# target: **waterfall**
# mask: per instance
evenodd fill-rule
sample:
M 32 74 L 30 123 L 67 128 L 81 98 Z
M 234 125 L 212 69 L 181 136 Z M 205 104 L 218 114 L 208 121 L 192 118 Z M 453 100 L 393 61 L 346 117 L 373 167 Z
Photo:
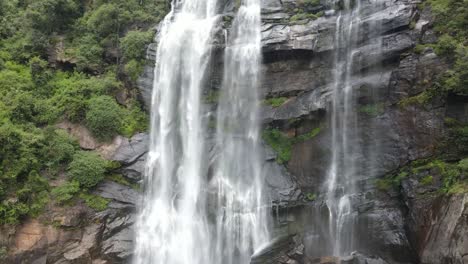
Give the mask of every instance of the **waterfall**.
M 213 182 L 217 186 L 218 194 L 217 233 L 219 237 L 217 248 L 219 254 L 227 257 L 224 263 L 249 263 L 251 253 L 248 249 L 257 248 L 263 243 L 267 242 L 268 238 L 266 214 L 268 209 L 262 207 L 262 187 L 261 170 L 259 156 L 259 104 L 258 93 L 255 88 L 259 85 L 259 69 L 261 61 L 260 5 L 258 0 L 246 0 L 239 10 L 233 24 L 227 45 L 225 55 L 224 83 L 218 108 L 217 133 L 217 143 L 220 148 L 219 161 Z
M 355 181 L 357 163 L 355 159 L 356 153 L 360 152 L 360 147 L 357 141 L 359 131 L 356 110 L 356 100 L 352 85 L 352 75 L 353 67 L 356 63 L 354 59 L 355 49 L 358 39 L 360 19 L 360 1 L 345 0 L 343 10 L 338 14 L 336 22 L 335 49 L 335 68 L 331 114 L 332 152 L 331 164 L 328 172 L 327 191 L 327 205 L 329 209 L 329 228 L 332 252 L 336 256 L 342 256 L 348 254 L 353 250 L 354 217 L 352 209 L 352 196 L 356 191 Z
M 262 183 L 258 153 L 259 130 L 258 109 L 259 101 L 257 91 L 261 56 L 260 35 L 260 9 L 259 0 L 247 0 L 243 1 L 234 20 L 225 53 L 225 73 L 217 111 L 216 147 L 217 151 L 214 164 L 210 163 L 209 150 L 208 107 L 204 107 L 202 95 L 208 86 L 210 65 L 220 18 L 217 0 L 173 0 L 172 9 L 163 22 L 159 34 L 151 113 L 151 136 L 145 177 L 143 202 L 137 222 L 136 245 L 134 264 L 168 264 L 249 263 L 252 252 L 268 239 L 266 209 L 262 207 Z

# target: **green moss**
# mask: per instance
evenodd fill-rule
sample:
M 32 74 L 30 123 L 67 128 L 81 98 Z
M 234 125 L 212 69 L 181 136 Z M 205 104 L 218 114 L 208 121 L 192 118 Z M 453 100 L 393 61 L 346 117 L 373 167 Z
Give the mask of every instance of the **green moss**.
M 413 51 L 417 54 L 422 54 L 425 49 L 426 49 L 427 45 L 419 44 L 418 44 L 414 47 Z
M 80 198 L 84 200 L 86 204 L 87 205 L 91 208 L 97 211 L 102 211 L 106 209 L 110 201 L 109 199 L 106 199 L 100 196 L 90 194 L 86 193 L 81 193 L 80 196 Z
M 433 183 L 433 176 L 429 175 L 427 176 L 426 176 L 421 179 L 420 179 L 419 183 L 425 186 L 432 185 Z
M 297 1 L 299 5 L 304 6 L 310 6 L 312 7 L 320 5 L 320 0 L 299 0 Z
M 289 18 L 291 19 L 289 20 L 291 24 L 295 24 L 297 21 L 306 20 L 315 20 L 323 16 L 325 12 L 321 11 L 316 13 L 307 13 L 303 11 L 302 11 L 298 13 Z
M 398 188 L 401 184 L 402 180 L 408 177 L 408 173 L 405 171 L 401 171 L 397 174 L 391 175 L 389 175 L 383 178 L 376 181 L 376 186 L 379 190 L 383 191 L 387 191 L 393 188 Z
M 274 97 L 276 98 L 272 98 L 266 99 L 264 100 L 264 104 L 267 105 L 271 106 L 275 108 L 280 106 L 284 104 L 288 99 L 289 98 L 283 97 Z
M 398 104 L 401 107 L 405 108 L 409 106 L 423 106 L 430 102 L 433 97 L 433 93 L 432 95 L 429 91 L 424 91 L 418 95 L 402 99 Z
M 393 183 L 392 180 L 388 178 L 383 178 L 385 179 L 378 179 L 376 182 L 376 186 L 379 190 L 383 191 L 387 191 L 389 190 L 393 187 Z
M 305 195 L 307 196 L 305 196 L 308 201 L 315 201 L 317 197 L 318 196 L 314 193 L 310 193 L 310 192 Z
M 290 160 L 291 156 L 292 140 L 286 136 L 280 131 L 276 129 L 271 129 L 267 130 L 264 130 L 262 136 L 266 143 L 272 147 L 278 155 L 277 160 L 278 163 L 282 164 L 287 162 Z
M 297 137 L 293 139 L 293 143 L 299 143 L 313 138 L 317 136 L 321 131 L 321 127 L 316 127 L 318 128 L 315 128 L 309 132 L 302 135 L 298 136 Z
M 311 139 L 315 137 L 320 133 L 321 129 L 322 128 L 318 127 L 309 132 L 299 136 L 291 138 L 287 136 L 277 129 L 267 129 L 263 131 L 262 136 L 266 143 L 272 147 L 278 155 L 277 162 L 281 164 L 288 162 L 291 158 L 291 151 L 293 146 L 298 143 Z
M 375 104 L 369 104 L 359 107 L 358 111 L 372 117 L 376 117 L 384 113 L 385 109 L 385 105 L 382 103 L 379 103 Z

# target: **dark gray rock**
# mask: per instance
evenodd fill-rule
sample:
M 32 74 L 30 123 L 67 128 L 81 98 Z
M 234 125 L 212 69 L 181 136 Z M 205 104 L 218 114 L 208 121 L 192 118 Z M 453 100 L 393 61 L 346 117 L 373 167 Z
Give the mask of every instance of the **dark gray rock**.
M 147 111 L 150 111 L 151 107 L 152 95 L 153 86 L 154 72 L 154 66 L 150 65 L 145 65 L 144 69 L 143 67 L 143 72 L 140 76 L 137 81 L 137 86 L 139 90 L 140 99 L 144 104 L 145 107 Z
M 122 175 L 134 182 L 138 182 L 141 181 L 144 175 L 145 171 L 146 163 L 146 159 L 147 155 L 145 153 L 144 155 L 140 157 L 132 164 L 128 166 L 123 167 L 120 171 L 121 171 Z
M 119 184 L 114 182 L 109 181 L 105 181 L 100 184 L 94 192 L 95 194 L 105 198 L 114 200 L 121 203 L 135 205 L 139 199 L 139 193 L 130 187 Z
M 144 133 L 140 133 L 135 135 L 128 141 L 123 143 L 116 151 L 112 158 L 113 161 L 117 161 L 124 164 L 131 164 L 136 161 L 141 157 L 148 151 L 149 145 L 149 138 L 148 134 Z

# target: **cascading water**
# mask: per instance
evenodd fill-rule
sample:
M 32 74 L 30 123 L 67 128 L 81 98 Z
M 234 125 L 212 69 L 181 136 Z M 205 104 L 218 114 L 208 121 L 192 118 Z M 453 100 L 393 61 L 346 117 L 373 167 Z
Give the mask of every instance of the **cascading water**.
M 227 257 L 223 263 L 249 263 L 252 248 L 257 248 L 268 240 L 267 221 L 266 217 L 268 209 L 262 207 L 262 185 L 260 161 L 258 156 L 259 140 L 259 100 L 256 88 L 259 84 L 259 69 L 261 61 L 260 0 L 246 0 L 240 8 L 232 26 L 231 32 L 225 54 L 224 84 L 218 108 L 217 133 L 217 143 L 220 149 L 219 160 L 212 183 L 218 187 L 217 240 L 217 250 L 219 254 Z
M 217 13 L 217 0 L 173 0 L 171 11 L 163 22 L 159 37 L 152 104 L 151 137 L 145 181 L 145 191 L 143 205 L 137 222 L 136 247 L 134 263 L 169 264 L 248 263 L 254 250 L 269 237 L 266 224 L 266 210 L 262 209 L 262 183 L 258 153 L 259 132 L 257 87 L 259 82 L 259 70 L 261 54 L 260 43 L 260 9 L 259 0 L 245 0 L 240 7 L 232 27 L 232 33 L 229 37 L 225 55 L 225 77 L 217 112 L 218 116 L 216 135 L 218 154 L 213 168 L 215 173 L 210 177 L 210 158 L 207 150 L 207 111 L 203 104 L 202 94 L 207 85 L 208 73 L 215 35 L 220 17 Z
M 359 152 L 359 145 L 356 141 L 359 132 L 356 111 L 356 100 L 352 85 L 352 74 L 354 63 L 355 48 L 359 32 L 360 16 L 360 0 L 354 1 L 354 8 L 350 0 L 345 0 L 343 9 L 337 17 L 335 41 L 336 45 L 334 86 L 333 93 L 331 118 L 332 140 L 332 158 L 327 180 L 327 205 L 329 209 L 329 227 L 332 252 L 334 256 L 342 256 L 348 254 L 353 248 L 354 216 L 351 209 L 351 195 L 356 192 L 355 180 L 356 172 L 356 165 L 355 154 Z

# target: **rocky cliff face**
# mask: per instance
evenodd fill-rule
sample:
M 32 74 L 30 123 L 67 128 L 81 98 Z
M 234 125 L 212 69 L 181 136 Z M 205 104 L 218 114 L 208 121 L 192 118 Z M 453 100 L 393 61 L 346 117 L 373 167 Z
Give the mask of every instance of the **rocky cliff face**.
M 431 27 L 432 20 L 429 10 L 419 10 L 415 2 L 406 0 L 380 1 L 381 5 L 378 9 L 375 1 L 362 1 L 362 11 L 365 15 L 361 22 L 353 72 L 357 77 L 352 86 L 357 92 L 360 143 L 368 154 L 355 157 L 365 165 L 372 158 L 372 166 L 362 166 L 359 181 L 359 192 L 354 196 L 352 211 L 356 214 L 358 242 L 354 248 L 359 252 L 347 257 L 327 256 L 325 247 L 327 238 L 320 225 L 327 214 L 324 210 L 323 185 L 331 154 L 330 107 L 333 82 L 335 49 L 341 49 L 335 43 L 337 13 L 336 6 L 322 2 L 310 8 L 298 0 L 262 0 L 264 58 L 262 94 L 267 98 L 283 97 L 281 105 L 265 105 L 262 114 L 265 127 L 275 127 L 293 138 L 320 126 L 319 134 L 292 144 L 290 159 L 280 165 L 277 161 L 277 154 L 265 143 L 264 160 L 266 184 L 273 202 L 276 220 L 275 231 L 280 237 L 269 247 L 255 256 L 251 263 L 355 263 L 468 263 L 468 196 L 462 194 L 449 196 L 439 194 L 440 181 L 433 180 L 431 184 L 421 184 L 421 179 L 427 175 L 415 173 L 401 181 L 401 187 L 381 188 L 379 181 L 414 161 L 434 156 L 440 151 L 440 143 L 449 132 L 444 120 L 448 117 L 466 122 L 468 105 L 465 99 L 436 98 L 423 106 L 408 99 L 420 95 L 432 86 L 438 73 L 447 69 L 447 63 L 429 48 L 419 53 L 412 51 L 416 43 L 430 43 L 436 40 Z M 13 230 L 2 230 L 2 244 L 14 245 L 7 263 L 124 263 L 130 260 L 133 248 L 133 227 L 135 220 L 135 204 L 140 194 L 130 187 L 112 182 L 104 182 L 95 193 L 111 200 L 109 208 L 99 214 L 80 204 L 60 212 L 53 208 L 43 221 L 32 220 Z M 121 173 L 133 182 L 138 182 L 143 172 L 148 136 L 141 134 L 120 144 L 111 158 L 123 164 Z M 150 107 L 153 72 L 152 66 L 147 66 L 139 82 L 142 100 Z M 219 88 L 222 56 L 215 56 L 210 84 L 207 88 L 207 94 Z M 236 6 L 234 2 L 226 0 L 223 6 L 225 15 L 219 29 L 229 28 L 229 20 Z M 297 17 L 300 12 L 323 13 L 316 19 Z M 148 46 L 148 58 L 154 61 L 156 44 Z M 222 33 L 214 53 L 223 48 Z M 210 102 L 208 107 L 216 107 L 216 102 Z M 437 172 L 431 172 L 432 176 L 437 178 Z

